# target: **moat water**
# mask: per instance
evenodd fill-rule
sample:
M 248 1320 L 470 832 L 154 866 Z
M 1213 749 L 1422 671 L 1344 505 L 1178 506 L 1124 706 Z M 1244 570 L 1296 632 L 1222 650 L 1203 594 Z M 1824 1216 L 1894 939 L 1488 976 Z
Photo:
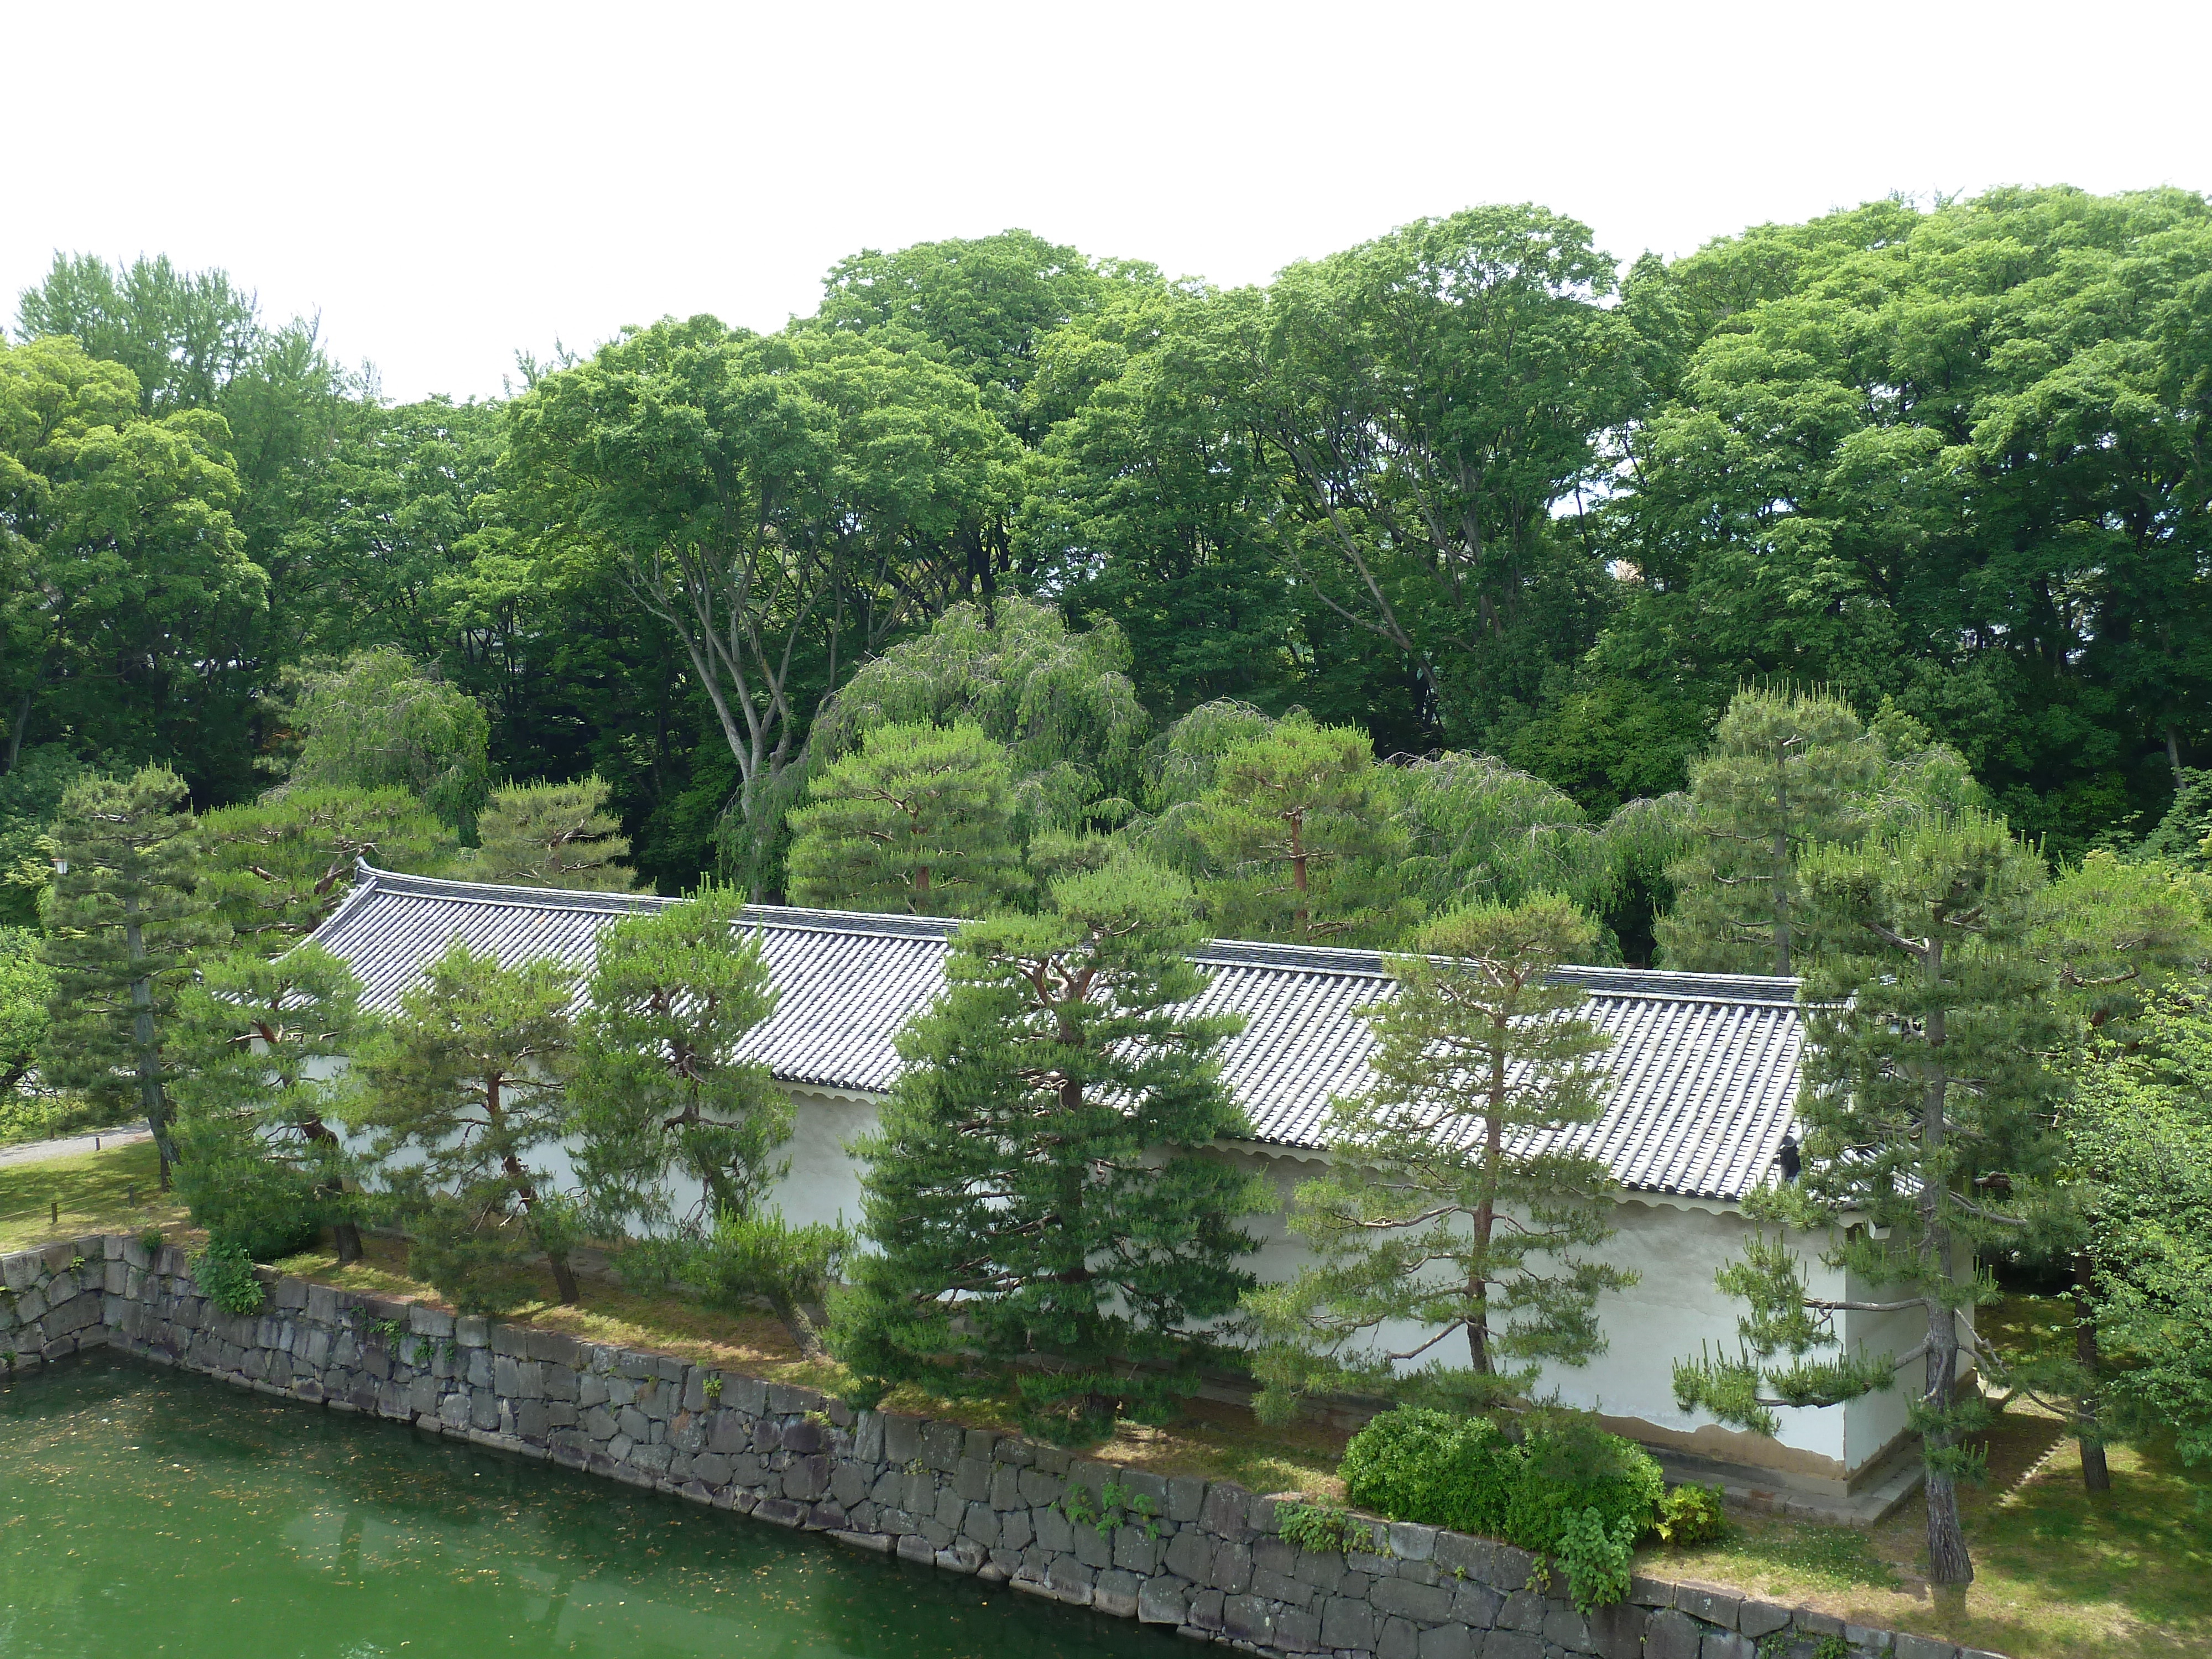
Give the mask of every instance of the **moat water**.
M 1161 1659 L 1189 1650 L 1170 1634 L 1035 1600 L 970 1579 L 854 1553 L 830 1541 L 417 1433 L 408 1426 L 332 1414 L 96 1353 L 0 1389 L 0 1656 L 272 1659 L 444 1659 L 444 1656 L 770 1656 L 774 1659 Z

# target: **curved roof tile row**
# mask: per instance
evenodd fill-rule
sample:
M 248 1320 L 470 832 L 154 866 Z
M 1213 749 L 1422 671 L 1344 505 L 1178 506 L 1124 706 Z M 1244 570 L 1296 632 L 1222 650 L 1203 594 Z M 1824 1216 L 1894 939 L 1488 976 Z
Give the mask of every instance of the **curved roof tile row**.
M 1601 1159 L 1628 1189 L 1729 1201 L 1739 1199 L 1764 1177 L 1792 1122 L 1802 1033 L 1791 979 L 1577 967 L 1561 970 L 1590 992 L 1584 1014 L 1613 1040 L 1605 1060 L 1614 1085 L 1600 1120 L 1550 1140 Z M 788 1084 L 884 1093 L 897 1077 L 896 1032 L 942 989 L 944 957 L 955 923 L 930 919 L 753 905 L 744 911 L 747 930 L 757 931 L 780 996 L 775 1013 L 747 1042 L 747 1051 Z M 1358 1009 L 1392 993 L 1385 958 L 1376 952 L 1218 940 L 1194 954 L 1212 979 L 1197 1006 L 1244 1015 L 1247 1029 L 1224 1046 L 1223 1073 L 1261 1143 L 1307 1151 L 1323 1148 L 1329 1098 L 1362 1087 L 1371 1041 Z M 555 960 L 583 981 L 592 968 L 598 933 L 617 919 L 676 902 L 655 897 L 496 886 L 401 875 L 363 866 L 352 892 L 315 936 L 354 969 L 371 1011 L 391 1012 L 422 971 L 457 940 L 509 963 Z

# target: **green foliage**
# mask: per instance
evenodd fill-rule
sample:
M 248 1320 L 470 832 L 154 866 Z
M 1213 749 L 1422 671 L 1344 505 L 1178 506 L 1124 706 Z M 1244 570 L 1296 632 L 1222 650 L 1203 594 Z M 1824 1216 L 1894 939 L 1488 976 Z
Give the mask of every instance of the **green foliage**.
M 1543 1555 L 1559 1557 L 1571 1528 L 1588 1528 L 1585 1513 L 1594 1513 L 1605 1540 L 1625 1540 L 1624 1551 L 1653 1525 L 1664 1485 L 1657 1463 L 1638 1446 L 1599 1429 L 1584 1414 L 1551 1411 L 1532 1413 L 1520 1442 L 1509 1441 L 1492 1419 L 1401 1406 L 1374 1419 L 1348 1442 L 1340 1470 L 1351 1503 L 1388 1516 L 1504 1539 Z
M 252 804 L 219 808 L 199 819 L 202 856 L 197 890 L 239 941 L 268 957 L 281 954 L 309 933 L 333 912 L 351 888 L 357 859 L 380 867 L 421 874 L 445 873 L 458 848 L 453 836 L 407 789 L 290 786 Z
M 1686 1547 L 1717 1541 L 1728 1536 L 1729 1529 L 1722 1487 L 1684 1484 L 1669 1488 L 1659 1503 L 1655 1528 L 1661 1539 L 1670 1545 Z
M 2076 1383 L 2100 1414 L 2099 1432 L 2118 1437 L 2172 1436 L 2185 1460 L 2212 1463 L 2212 1019 L 2198 1000 L 2175 998 L 2154 1006 L 2137 1024 L 2139 1048 L 2086 1069 L 2063 1121 L 2070 1152 L 2094 1179 L 2094 1200 L 2084 1243 L 2092 1264 L 2085 1309 L 2102 1355 L 2098 1374 Z
M 118 770 L 144 761 L 190 764 L 196 781 L 235 789 L 250 779 L 251 671 L 239 655 L 251 646 L 268 600 L 269 575 L 254 559 L 236 518 L 243 501 L 233 429 L 216 410 L 204 406 L 141 407 L 141 386 L 125 368 L 95 360 L 75 338 L 54 336 L 0 347 L 0 769 L 12 769 L 23 747 L 65 739 L 75 757 L 112 757 Z
M 1391 873 L 1403 845 L 1403 836 L 1387 814 L 1387 786 L 1366 733 L 1354 727 L 1324 727 L 1296 714 L 1225 750 L 1212 762 L 1213 786 L 1200 803 L 1190 828 L 1218 874 L 1201 888 L 1215 930 L 1224 937 L 1356 942 L 1393 933 L 1407 910 Z
M 0 927 L 0 1102 L 10 1101 L 33 1065 L 49 1020 L 48 1004 L 55 988 L 52 974 L 37 953 L 34 936 L 24 930 Z
M 1640 265 L 1622 307 L 1645 331 L 1656 406 L 1628 429 L 1634 484 L 1602 513 L 1607 548 L 1635 570 L 1589 663 L 1605 682 L 1677 685 L 1715 706 L 1734 684 L 1782 673 L 1832 686 L 1862 709 L 1892 696 L 1963 755 L 2016 825 L 2070 859 L 2136 813 L 2155 814 L 2206 735 L 2205 517 L 2203 454 L 2185 436 L 2199 417 L 2203 283 L 2212 264 L 2212 216 L 2201 195 L 2165 188 L 2105 197 L 2057 187 L 2002 190 L 1922 210 L 1894 198 L 1718 240 L 1684 260 Z M 2072 574 L 2093 570 L 2092 590 L 2076 590 Z
M 1351 1503 L 1395 1519 L 1419 1521 L 1464 1531 L 1494 1530 L 1502 1525 L 1517 1474 L 1516 1451 L 1490 1419 L 1403 1406 L 1370 1419 L 1348 1443 L 1339 1470 Z
M 866 249 L 839 261 L 825 276 L 823 306 L 810 326 L 856 333 L 942 358 L 973 380 L 990 411 L 1028 441 L 1024 394 L 1035 373 L 1037 351 L 1051 333 L 1097 305 L 1112 283 L 1110 273 L 1073 247 L 1054 245 L 1028 231 L 1010 229 L 989 236 L 921 243 L 891 252 Z
M 1326 1503 L 1310 1504 L 1291 1501 L 1278 1501 L 1275 1512 L 1280 1537 L 1294 1546 L 1312 1552 L 1346 1552 L 1364 1537 L 1366 1529 L 1355 1521 L 1343 1505 Z
M 256 1274 L 252 1261 L 240 1245 L 211 1243 L 208 1249 L 192 1261 L 193 1279 L 202 1293 L 225 1312 L 240 1316 L 258 1313 L 263 1304 L 266 1291 Z
M 356 653 L 338 671 L 313 683 L 299 708 L 306 734 L 291 775 L 296 784 L 373 790 L 395 787 L 407 789 L 464 840 L 471 839 L 489 791 L 488 720 L 479 704 L 396 649 L 381 647 Z
M 566 1257 L 583 1230 L 575 1202 L 547 1188 L 547 1176 L 526 1160 L 559 1140 L 566 1125 L 562 1099 L 572 1038 L 568 1011 L 570 989 L 557 965 L 543 961 L 507 967 L 457 942 L 403 998 L 401 1010 L 362 1047 L 356 1060 L 364 1090 L 349 1122 L 364 1134 L 413 1240 L 410 1267 L 469 1312 L 502 1312 L 531 1297 L 530 1271 L 541 1253 L 550 1264 L 562 1300 L 573 1303 L 579 1294 Z
M 1843 698 L 1829 693 L 1747 689 L 1737 691 L 1716 732 L 1711 750 L 1690 768 L 1692 825 L 1700 844 L 1667 872 L 1677 894 L 1677 905 L 1656 927 L 1669 966 L 1705 971 L 1791 972 L 1799 894 L 1798 861 L 1808 846 L 1851 840 L 1863 830 L 1869 798 L 1883 769 L 1881 747 Z
M 190 975 L 198 951 L 222 938 L 222 929 L 192 890 L 199 849 L 182 781 L 164 769 L 147 768 L 125 781 L 93 777 L 76 784 L 64 797 L 50 845 L 58 867 L 40 954 L 55 984 L 39 1068 L 47 1083 L 80 1090 L 102 1109 L 118 1114 L 133 1106 L 149 1123 L 166 1173 L 176 1158 L 169 1128 L 168 1045 L 177 994 Z
M 902 909 L 915 915 L 975 916 L 1000 907 L 1022 880 L 1012 834 L 1012 793 L 1007 751 L 970 721 L 951 726 L 889 725 L 868 728 L 860 749 L 823 768 L 811 782 L 809 804 L 790 815 L 795 838 L 787 858 L 791 896 L 799 904 L 863 910 Z
M 794 1226 L 774 1208 L 758 1208 L 750 1212 L 720 1212 L 710 1233 L 667 1244 L 650 1240 L 641 1248 L 669 1263 L 671 1275 L 697 1289 L 706 1305 L 729 1313 L 750 1312 L 757 1303 L 765 1302 L 790 1333 L 804 1359 L 826 1357 L 813 1312 L 823 1304 L 854 1242 L 849 1230 L 841 1224 L 814 1223 Z
M 1127 813 L 1135 790 L 1135 756 L 1147 720 L 1128 679 L 1131 648 L 1110 623 L 1076 633 L 1048 606 L 1006 596 L 985 607 L 954 604 L 920 637 L 903 642 L 860 666 L 818 719 L 813 738 L 817 765 L 850 755 L 878 726 L 974 725 L 1007 753 L 1023 831 L 1077 829 L 1092 816 L 1110 823 Z
M 141 1249 L 150 1255 L 156 1255 L 167 1241 L 160 1228 L 149 1227 L 138 1234 L 137 1242 Z
M 1600 1161 L 1555 1147 L 1563 1133 L 1601 1116 L 1611 1083 L 1600 1063 L 1607 1039 L 1577 1012 L 1588 994 L 1553 976 L 1560 962 L 1589 954 L 1595 928 L 1564 898 L 1542 894 L 1515 907 L 1477 903 L 1429 926 L 1413 941 L 1420 954 L 1389 959 L 1396 994 L 1364 1011 L 1375 1037 L 1370 1089 L 1330 1103 L 1331 1173 L 1297 1186 L 1289 1224 L 1312 1246 L 1316 1264 L 1245 1297 L 1263 1345 L 1255 1360 L 1262 1418 L 1281 1421 L 1303 1391 L 1344 1387 L 1486 1407 L 1527 1395 L 1546 1364 L 1583 1365 L 1607 1346 L 1595 1315 L 1598 1295 L 1635 1284 L 1637 1275 L 1583 1255 L 1612 1236 L 1611 1176 Z M 1382 1328 L 1407 1326 L 1419 1336 L 1396 1349 L 1376 1339 Z M 1464 1363 L 1447 1357 L 1455 1338 L 1466 1345 Z
M 749 1215 L 782 1170 L 773 1154 L 792 1133 L 793 1107 L 764 1066 L 739 1056 L 740 1047 L 772 1014 L 777 999 L 757 939 L 733 936 L 744 907 L 740 893 L 708 886 L 684 902 L 626 917 L 601 933 L 565 1109 L 574 1164 L 597 1227 L 613 1237 L 696 1240 L 714 1229 L 719 1214 Z M 701 1196 L 689 1211 L 679 1207 L 678 1190 L 695 1184 Z
M 853 1262 L 854 1286 L 832 1300 L 832 1346 L 850 1370 L 868 1378 L 927 1377 L 933 1387 L 1017 1385 L 1028 1425 L 1070 1441 L 1103 1437 L 1118 1415 L 1163 1421 L 1188 1382 L 1183 1372 L 1204 1323 L 1230 1311 L 1252 1279 L 1241 1262 L 1255 1243 L 1235 1222 L 1267 1202 L 1260 1183 L 1199 1150 L 1244 1124 L 1219 1076 L 1215 1053 L 1238 1022 L 1188 1011 L 1206 981 L 1186 954 L 1200 936 L 1187 883 L 1127 854 L 1103 868 L 1057 881 L 1043 913 L 970 922 L 956 935 L 944 996 L 901 1034 L 904 1069 L 875 1133 L 863 1140 L 866 1231 L 877 1250 Z M 1039 1352 L 1059 1357 L 1063 1370 L 1016 1370 L 1014 1362 Z
M 513 408 L 502 474 L 506 507 L 572 580 L 602 581 L 678 644 L 737 776 L 726 839 L 745 885 L 771 877 L 788 775 L 806 754 L 804 714 L 906 623 L 917 596 L 932 610 L 957 596 L 975 542 L 1002 518 L 1011 498 L 1015 443 L 984 409 L 973 384 L 928 353 L 896 350 L 860 332 L 805 329 L 762 339 L 699 317 L 630 331 L 584 362 L 542 377 Z
M 2030 946 L 2053 971 L 2061 1006 L 2078 1026 L 2075 1038 L 2101 1051 L 2131 1044 L 2142 1014 L 2177 986 L 2191 982 L 2202 971 L 2212 943 L 2202 878 L 2160 861 L 2123 861 L 2110 852 L 2098 849 L 2075 866 L 2059 872 L 2039 902 Z
M 1801 1179 L 1749 1205 L 1752 1213 L 1829 1234 L 1822 1261 L 1862 1285 L 1885 1287 L 1875 1306 L 1925 1314 L 1924 1378 L 1907 1407 L 1926 1462 L 1932 1579 L 1960 1583 L 1972 1576 L 1955 1507 L 1954 1482 L 1977 1474 L 1971 1436 L 1985 1419 L 1979 1398 L 1957 1395 L 1958 1312 L 1995 1295 L 1985 1272 L 1960 1270 L 1958 1251 L 2014 1249 L 2033 1232 L 2058 1151 L 2051 1129 L 2057 1083 L 2044 1060 L 2063 1039 L 2046 969 L 2032 954 L 2031 930 L 2045 879 L 2043 864 L 1999 822 L 1971 811 L 1850 848 L 1821 848 L 1800 870 L 1825 950 L 1809 991 Z M 1719 1277 L 1723 1291 L 1747 1300 L 1739 1357 L 1685 1361 L 1675 1368 L 1677 1403 L 1761 1432 L 1773 1432 L 1777 1406 L 1831 1406 L 1891 1383 L 1890 1356 L 1811 1357 L 1838 1346 L 1832 1319 L 1853 1304 L 1808 1293 L 1786 1240 L 1756 1241 Z
M 588 891 L 627 891 L 634 884 L 634 872 L 619 861 L 629 858 L 629 844 L 610 811 L 607 785 L 599 778 L 589 776 L 571 782 L 505 785 L 494 790 L 478 823 L 479 847 L 465 869 L 468 878 L 493 883 Z
M 1271 287 L 1234 366 L 1229 395 L 1282 478 L 1287 562 L 1320 602 L 1364 637 L 1367 650 L 1396 654 L 1416 672 L 1447 731 L 1479 732 L 1516 703 L 1534 701 L 1552 662 L 1572 655 L 1597 620 L 1602 574 L 1589 542 L 1554 525 L 1552 509 L 1601 464 L 1604 434 L 1634 406 L 1630 319 L 1603 303 L 1613 291 L 1613 261 L 1593 248 L 1586 226 L 1531 205 L 1485 207 L 1411 223 L 1344 252 L 1287 267 Z
M 1110 1537 L 1117 1529 L 1127 1527 L 1140 1529 L 1147 1539 L 1156 1540 L 1165 1534 L 1154 1499 L 1122 1484 L 1109 1480 L 1103 1483 L 1096 1504 L 1089 1489 L 1080 1485 L 1069 1485 L 1057 1504 L 1072 1526 L 1090 1526 L 1102 1537 Z
M 275 1261 L 309 1243 L 324 1226 L 356 1228 L 368 1217 L 363 1195 L 348 1183 L 359 1171 L 334 1123 L 343 1121 L 352 1091 L 349 1077 L 339 1071 L 363 1030 L 356 982 L 342 962 L 310 941 L 271 962 L 249 948 L 210 961 L 179 999 L 173 1044 L 179 1154 L 175 1187 L 194 1220 L 216 1244 L 234 1243 L 255 1260 Z M 357 1231 L 340 1252 L 349 1258 L 359 1250 Z
M 1299 587 L 1287 579 L 1278 534 L 1279 477 L 1225 392 L 1250 304 L 1181 284 L 1131 283 L 1042 342 L 1030 395 L 1034 416 L 1054 422 L 1026 470 L 1028 488 L 1015 534 L 1018 556 L 1038 568 L 1039 590 L 1056 594 L 1072 618 L 1114 626 L 1130 645 L 1128 672 L 1146 708 L 1171 714 L 1218 699 L 1246 699 L 1279 708 L 1295 696 L 1358 705 L 1371 670 L 1310 628 L 1301 650 L 1286 648 L 1302 623 Z
M 1636 1540 L 1644 1528 L 1634 1516 L 1624 1516 L 1610 1526 L 1596 1507 L 1587 1507 L 1569 1517 L 1561 1530 L 1553 1557 L 1566 1574 L 1570 1595 L 1578 1611 L 1586 1615 L 1598 1607 L 1625 1601 L 1630 1587 L 1630 1565 Z
M 65 791 L 87 771 L 60 743 L 23 748 L 12 768 L 0 773 L 0 927 L 33 927 L 38 925 L 40 900 L 51 887 L 54 872 L 43 845 Z

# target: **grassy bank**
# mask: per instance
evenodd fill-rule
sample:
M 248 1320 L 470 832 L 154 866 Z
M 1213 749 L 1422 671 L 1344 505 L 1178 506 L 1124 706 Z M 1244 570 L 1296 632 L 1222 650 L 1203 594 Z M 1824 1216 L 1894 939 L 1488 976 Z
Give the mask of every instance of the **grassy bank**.
M 159 1164 L 149 1139 L 58 1159 L 0 1166 L 0 1252 L 16 1251 L 52 1240 L 93 1232 L 138 1232 L 151 1225 L 174 1231 L 186 1224 L 185 1211 L 158 1190 Z
M 1695 1549 L 1649 1548 L 1639 1570 L 1826 1611 L 1856 1623 L 1921 1632 L 2025 1659 L 2148 1659 L 2212 1652 L 2212 1516 L 2199 1507 L 2204 1492 L 2163 1449 L 2113 1448 L 2114 1491 L 2093 1500 L 2081 1488 L 2078 1451 L 2050 1416 L 2014 1406 L 1990 1435 L 1990 1481 L 1963 1494 L 1962 1510 L 1978 1577 L 1962 1593 L 1936 1593 L 1924 1582 L 1923 1514 L 1916 1502 L 1874 1532 L 1761 1517 L 1740 1518 L 1726 1541 Z M 677 1295 L 636 1295 L 605 1276 L 586 1274 L 580 1305 L 558 1306 L 550 1280 L 515 1319 L 599 1342 L 661 1350 L 729 1370 L 836 1391 L 848 1380 L 836 1364 L 805 1363 L 776 1321 L 718 1316 Z M 1092 1456 L 1159 1472 L 1236 1480 L 1253 1489 L 1342 1496 L 1335 1472 L 1345 1436 L 1318 1423 L 1268 1431 L 1239 1405 L 1197 1401 L 1180 1422 L 1157 1431 L 1126 1425 Z M 179 1210 L 149 1203 L 155 1170 L 150 1146 L 0 1170 L 0 1249 L 18 1249 L 54 1237 L 166 1224 L 174 1239 L 186 1239 Z M 436 1292 L 407 1275 L 404 1245 L 371 1238 L 365 1260 L 340 1267 L 329 1249 L 311 1250 L 275 1265 L 301 1277 L 384 1297 L 438 1303 Z M 1012 1431 L 1015 1417 L 1005 1400 L 946 1401 L 907 1388 L 885 1401 L 886 1407 Z M 2063 1319 L 2057 1305 L 2020 1297 L 1997 1312 L 1996 1328 L 2025 1341 Z M 49 1194 L 63 1202 L 63 1226 L 46 1224 Z M 136 1183 L 141 1204 L 125 1205 L 125 1188 Z

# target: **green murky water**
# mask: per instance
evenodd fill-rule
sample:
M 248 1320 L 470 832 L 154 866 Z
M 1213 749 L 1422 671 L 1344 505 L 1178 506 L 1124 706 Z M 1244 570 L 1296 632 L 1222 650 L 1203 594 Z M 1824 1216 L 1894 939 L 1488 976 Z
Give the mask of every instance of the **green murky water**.
M 833 1543 L 417 1434 L 405 1426 L 336 1417 L 192 1378 L 95 1355 L 0 1390 L 0 1656 L 173 1656 L 176 1659 L 424 1659 L 445 1656 L 774 1656 L 775 1659 L 1161 1659 L 1185 1649 L 1170 1636 L 924 1569 L 855 1554 Z

